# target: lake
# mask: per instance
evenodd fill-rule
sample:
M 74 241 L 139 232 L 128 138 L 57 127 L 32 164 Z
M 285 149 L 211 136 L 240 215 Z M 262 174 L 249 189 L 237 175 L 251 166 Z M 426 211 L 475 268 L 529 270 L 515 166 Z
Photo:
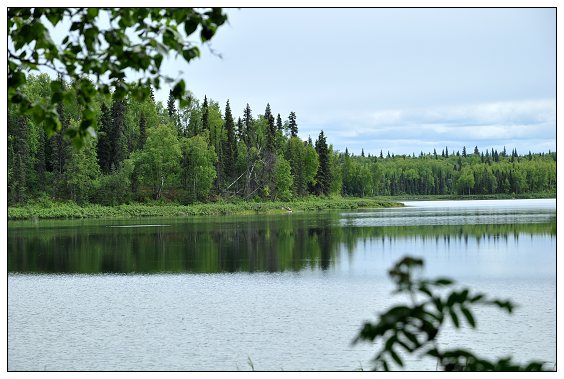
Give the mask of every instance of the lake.
M 495 309 L 476 308 L 477 330 L 447 328 L 440 336 L 439 345 L 447 347 L 465 346 L 486 357 L 512 356 L 518 361 L 543 360 L 554 366 L 556 359 L 556 200 L 437 201 L 405 202 L 406 208 L 271 215 L 109 220 L 17 222 L 8 223 L 8 370 L 23 370 L 203 370 L 346 370 L 369 369 L 377 347 L 365 343 L 350 345 L 364 320 L 374 320 L 377 313 L 404 299 L 390 294 L 393 288 L 386 271 L 401 257 L 408 255 L 424 258 L 426 277 L 449 276 L 461 284 L 499 298 L 508 298 L 519 305 L 512 316 Z M 406 370 L 435 370 L 437 362 L 408 357 Z

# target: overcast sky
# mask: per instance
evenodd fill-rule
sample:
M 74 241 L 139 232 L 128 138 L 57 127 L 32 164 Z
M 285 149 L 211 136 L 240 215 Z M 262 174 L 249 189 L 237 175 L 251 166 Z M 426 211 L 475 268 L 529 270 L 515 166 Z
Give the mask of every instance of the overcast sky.
M 171 60 L 162 67 L 175 77 L 181 70 L 190 90 L 201 100 L 206 95 L 218 102 L 223 110 L 228 98 L 235 117 L 241 116 L 244 106 L 249 103 L 254 115 L 263 114 L 267 102 L 285 120 L 291 110 L 296 112 L 300 136 L 316 138 L 322 128 L 335 149 L 377 154 L 382 150 L 398 154 L 440 151 L 447 145 L 450 151 L 462 150 L 462 146 L 499 149 L 516 147 L 519 153 L 556 150 L 556 28 L 555 9 L 228 9 L 229 24 L 220 28 L 212 41 L 212 47 L 224 57 L 219 59 L 204 48 L 201 59 L 187 64 Z M 167 88 L 156 95 L 164 102 L 169 92 Z

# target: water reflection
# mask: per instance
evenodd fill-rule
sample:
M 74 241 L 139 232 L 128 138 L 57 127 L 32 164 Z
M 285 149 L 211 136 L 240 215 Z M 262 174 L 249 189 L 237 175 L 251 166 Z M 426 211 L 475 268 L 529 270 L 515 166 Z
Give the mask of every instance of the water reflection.
M 204 218 L 159 221 L 147 220 L 138 223 L 151 226 L 131 228 L 126 227 L 112 228 L 108 221 L 70 222 L 54 222 L 42 224 L 12 223 L 8 231 L 8 272 L 49 273 L 151 273 L 174 272 L 210 273 L 227 272 L 270 272 L 316 270 L 326 270 L 340 264 L 341 253 L 347 253 L 350 259 L 358 249 L 358 244 L 405 242 L 415 245 L 425 245 L 427 249 L 448 250 L 450 244 L 475 246 L 485 242 L 494 246 L 516 241 L 522 238 L 556 238 L 556 223 L 554 212 L 529 214 L 529 221 L 522 214 L 512 217 L 513 223 L 499 223 L 499 215 L 491 215 L 490 224 L 483 214 L 478 224 L 456 224 L 447 220 L 459 220 L 452 215 L 437 226 L 435 214 L 418 214 L 414 222 L 414 213 L 393 211 L 393 219 L 386 213 L 322 213 L 310 215 Z M 121 227 L 128 223 L 122 220 Z

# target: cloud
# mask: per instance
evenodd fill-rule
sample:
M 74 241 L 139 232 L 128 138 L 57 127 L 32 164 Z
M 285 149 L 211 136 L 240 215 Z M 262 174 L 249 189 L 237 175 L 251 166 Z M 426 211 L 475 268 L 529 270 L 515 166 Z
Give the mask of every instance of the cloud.
M 378 152 L 382 149 L 386 150 L 388 146 L 396 146 L 400 151 L 394 153 L 405 153 L 418 152 L 423 148 L 435 147 L 438 149 L 448 144 L 456 148 L 475 146 L 489 147 L 509 145 L 509 140 L 526 149 L 542 148 L 544 152 L 547 146 L 556 147 L 556 105 L 553 99 L 526 101 L 494 102 L 446 107 L 399 109 L 386 109 L 360 113 L 325 113 L 323 117 L 315 122 L 304 122 L 312 131 L 324 129 L 334 147 L 342 151 L 346 147 L 361 146 L 366 151 Z M 528 143 L 535 142 L 535 146 L 526 147 Z

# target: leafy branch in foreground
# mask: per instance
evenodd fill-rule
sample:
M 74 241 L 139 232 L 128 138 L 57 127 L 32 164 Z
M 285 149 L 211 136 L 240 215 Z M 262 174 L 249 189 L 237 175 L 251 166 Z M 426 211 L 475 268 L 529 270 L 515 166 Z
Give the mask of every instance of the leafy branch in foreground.
M 30 116 L 35 122 L 42 123 L 49 136 L 62 128 L 56 108 L 58 104 L 70 104 L 74 97 L 83 108 L 81 122 L 77 128 L 68 129 L 66 133 L 75 145 L 81 146 L 87 134 L 95 135 L 96 117 L 91 105 L 97 93 L 109 94 L 112 88 L 114 98 L 119 100 L 131 95 L 139 99 L 146 99 L 149 95 L 151 86 L 160 89 L 161 79 L 173 85 L 172 94 L 183 105 L 188 104 L 184 79 L 176 80 L 161 73 L 161 63 L 170 52 L 174 52 L 188 62 L 200 56 L 200 51 L 196 43 L 187 39 L 197 34 L 202 44 L 212 39 L 218 28 L 226 22 L 228 16 L 219 8 L 206 9 L 178 8 L 8 8 L 8 104 L 17 106 L 20 114 Z M 66 90 L 61 81 L 52 81 L 51 86 L 51 98 L 49 103 L 34 102 L 22 90 L 29 72 L 49 69 L 76 84 L 76 93 Z M 59 47 L 51 38 L 47 23 L 64 31 L 66 36 Z M 142 76 L 136 83 L 125 83 L 126 70 L 130 70 Z
M 461 349 L 443 350 L 438 347 L 437 336 L 449 318 L 457 329 L 460 328 L 463 319 L 471 328 L 476 328 L 476 321 L 470 307 L 477 305 L 494 306 L 511 314 L 515 306 L 512 302 L 506 300 L 492 299 L 481 293 L 473 293 L 466 288 L 443 294 L 445 289 L 454 285 L 454 281 L 448 278 L 440 278 L 432 280 L 414 278 L 414 271 L 423 268 L 423 259 L 404 257 L 392 267 L 388 274 L 396 285 L 395 294 L 408 294 L 411 300 L 410 304 L 395 306 L 381 314 L 377 323 L 366 322 L 353 342 L 368 341 L 382 341 L 382 347 L 374 358 L 376 370 L 390 370 L 393 361 L 398 367 L 404 367 L 404 362 L 399 353 L 400 349 L 410 354 L 417 354 L 421 357 L 431 357 L 436 359 L 441 368 L 447 371 L 543 371 L 543 362 L 536 361 L 523 365 L 513 362 L 510 357 L 500 359 L 496 361 L 479 357 L 467 350 Z

